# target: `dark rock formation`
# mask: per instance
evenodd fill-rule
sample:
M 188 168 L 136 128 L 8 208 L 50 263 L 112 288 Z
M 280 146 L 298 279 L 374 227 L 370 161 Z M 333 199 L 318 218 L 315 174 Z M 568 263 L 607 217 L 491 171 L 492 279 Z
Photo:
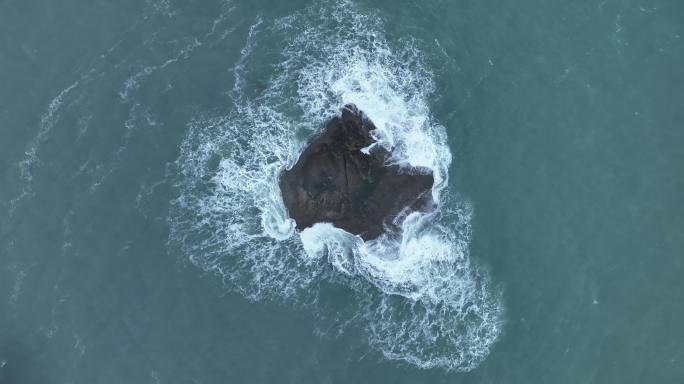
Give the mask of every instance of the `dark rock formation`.
M 431 190 L 434 180 L 429 170 L 422 169 L 404 170 L 395 165 L 385 165 L 391 154 L 379 146 L 372 147 L 369 154 L 362 153 L 361 149 L 375 143 L 369 132 L 376 128 L 354 105 L 347 105 L 342 111 L 342 116 L 331 119 L 327 125 L 325 131 L 307 146 L 292 169 L 284 171 L 280 179 L 280 186 L 286 207 L 300 230 L 319 222 L 328 222 L 353 234 L 360 235 L 365 241 L 379 236 L 387 229 L 396 229 L 397 219 L 410 210 L 430 210 L 432 205 Z

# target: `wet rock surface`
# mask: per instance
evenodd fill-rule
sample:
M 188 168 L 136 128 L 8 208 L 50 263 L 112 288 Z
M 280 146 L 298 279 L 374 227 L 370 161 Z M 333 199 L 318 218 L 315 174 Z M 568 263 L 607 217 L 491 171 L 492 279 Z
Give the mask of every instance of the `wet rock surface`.
M 343 108 L 341 116 L 334 117 L 326 124 L 326 129 L 307 146 L 292 169 L 283 171 L 280 180 L 280 186 L 285 204 L 298 229 L 302 230 L 320 222 L 328 222 L 353 234 L 359 235 L 365 240 L 375 239 L 387 230 L 393 231 L 408 212 L 419 210 L 427 211 L 432 207 L 431 192 L 434 179 L 428 169 L 401 169 L 396 165 L 386 165 L 391 153 L 379 146 L 372 146 L 368 154 L 361 151 L 375 142 L 370 133 L 375 128 L 372 122 L 352 104 Z

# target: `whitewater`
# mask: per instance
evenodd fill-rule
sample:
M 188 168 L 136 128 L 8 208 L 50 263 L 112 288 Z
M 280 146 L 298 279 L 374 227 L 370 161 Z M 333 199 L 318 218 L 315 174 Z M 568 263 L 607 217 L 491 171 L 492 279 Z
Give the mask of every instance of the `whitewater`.
M 385 36 L 382 17 L 348 2 L 318 4 L 284 18 L 273 20 L 254 19 L 239 59 L 232 68 L 236 84 L 230 94 L 234 109 L 228 115 L 199 114 L 190 125 L 176 162 L 178 198 L 172 204 L 170 245 L 181 249 L 191 263 L 222 278 L 227 287 L 254 301 L 268 300 L 310 311 L 322 337 L 334 337 L 351 328 L 361 330 L 368 346 L 386 358 L 422 367 L 462 371 L 472 370 L 485 359 L 503 332 L 504 310 L 500 289 L 492 282 L 484 267 L 471 260 L 469 253 L 473 207 L 457 194 L 447 175 L 453 159 L 447 143 L 447 129 L 431 115 L 430 100 L 435 91 L 433 76 L 420 49 L 420 42 L 407 37 L 392 39 Z M 293 165 L 307 142 L 347 103 L 354 103 L 375 123 L 374 139 L 392 154 L 391 162 L 402 167 L 423 167 L 431 169 L 435 178 L 432 195 L 437 208 L 430 213 L 413 212 L 402 218 L 400 234 L 366 241 L 324 222 L 298 232 L 284 205 L 278 185 L 279 174 Z M 348 291 L 355 298 L 340 308 L 330 307 L 331 287 Z M 264 48 L 260 41 L 282 41 L 280 53 Z M 264 66 L 274 67 L 276 75 L 264 80 L 262 76 Z

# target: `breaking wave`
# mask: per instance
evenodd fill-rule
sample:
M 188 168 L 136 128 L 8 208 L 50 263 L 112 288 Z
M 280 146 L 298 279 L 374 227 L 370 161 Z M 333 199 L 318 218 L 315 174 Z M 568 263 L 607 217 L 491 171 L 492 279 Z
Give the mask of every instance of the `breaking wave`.
M 179 247 L 192 263 L 205 270 L 217 272 L 229 286 L 251 299 L 287 302 L 307 308 L 322 322 L 333 321 L 335 327 L 325 326 L 340 332 L 351 326 L 362 329 L 372 347 L 389 359 L 404 361 L 422 368 L 440 367 L 463 372 L 475 368 L 487 356 L 502 330 L 503 308 L 500 292 L 490 285 L 488 275 L 469 259 L 471 207 L 449 192 L 448 169 L 452 160 L 444 127 L 432 118 L 428 101 L 434 89 L 432 76 L 415 41 L 406 39 L 393 43 L 385 37 L 380 16 L 359 11 L 352 2 L 321 4 L 276 21 L 257 19 L 250 29 L 236 67 L 232 112 L 224 116 L 200 116 L 191 123 L 178 160 L 178 198 L 174 201 L 170 217 L 171 243 Z M 279 172 L 293 165 L 307 140 L 321 130 L 327 121 L 346 103 L 354 103 L 374 122 L 376 143 L 392 152 L 392 162 L 405 167 L 430 167 L 436 180 L 432 192 L 438 209 L 430 213 L 410 213 L 402 223 L 400 236 L 366 241 L 324 222 L 298 233 L 284 206 L 278 185 Z M 355 299 L 330 308 L 331 286 L 347 290 Z M 274 63 L 276 75 L 262 85 L 265 63 Z M 284 47 L 277 56 L 273 52 L 277 46 Z

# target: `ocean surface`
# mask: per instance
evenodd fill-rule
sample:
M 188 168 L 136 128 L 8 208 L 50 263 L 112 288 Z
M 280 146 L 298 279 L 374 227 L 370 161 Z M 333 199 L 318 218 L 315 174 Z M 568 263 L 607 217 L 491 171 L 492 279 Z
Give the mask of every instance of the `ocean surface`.
M 0 0 L 0 384 L 55 383 L 525 383 L 684 383 L 684 2 L 676 0 L 530 1 L 276 0 L 148 0 L 94 1 Z M 325 222 L 298 233 L 284 206 L 277 183 L 279 172 L 293 165 L 304 146 L 345 103 L 354 103 L 378 126 L 373 135 L 400 167 L 428 167 L 435 176 L 433 213 L 409 213 L 399 234 L 365 242 Z

